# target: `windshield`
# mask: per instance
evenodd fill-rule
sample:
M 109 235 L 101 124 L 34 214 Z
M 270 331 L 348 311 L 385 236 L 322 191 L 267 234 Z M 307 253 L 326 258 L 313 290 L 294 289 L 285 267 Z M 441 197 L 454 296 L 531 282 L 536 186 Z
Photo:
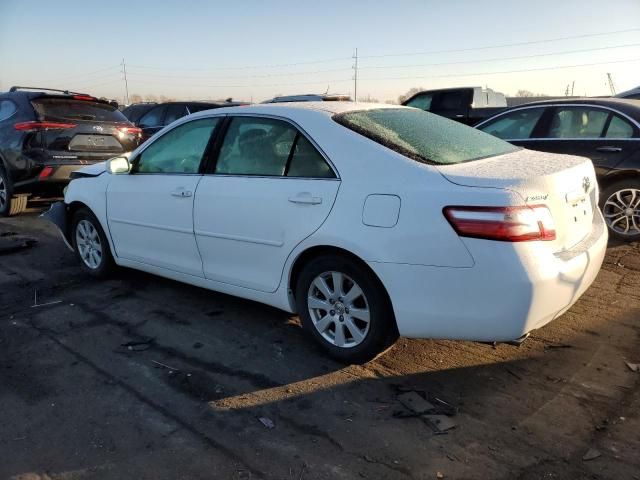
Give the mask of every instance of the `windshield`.
M 40 98 L 32 101 L 34 107 L 41 119 L 56 119 L 79 120 L 105 122 L 128 122 L 127 118 L 118 110 L 114 106 L 104 103 L 94 102 L 83 100 L 78 100 L 67 98 Z
M 410 158 L 423 163 L 444 164 L 454 164 L 512 152 L 519 148 L 488 134 L 443 117 L 413 108 L 390 108 L 348 112 L 336 115 L 332 118 L 342 125 L 382 145 Z

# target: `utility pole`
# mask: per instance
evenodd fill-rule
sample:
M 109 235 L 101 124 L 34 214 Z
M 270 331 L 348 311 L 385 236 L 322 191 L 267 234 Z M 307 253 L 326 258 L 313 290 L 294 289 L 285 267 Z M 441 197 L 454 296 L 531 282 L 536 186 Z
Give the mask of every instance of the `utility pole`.
M 126 96 L 125 97 L 125 104 L 129 106 L 129 98 L 128 85 L 125 60 L 123 57 L 122 62 L 122 66 L 123 68 L 122 73 L 124 74 L 125 92 Z
M 358 70 L 358 50 L 359 49 L 355 48 L 355 53 L 353 57 L 354 59 L 354 78 L 353 76 L 354 82 L 354 101 L 358 102 L 357 101 L 357 92 Z
M 614 96 L 616 95 L 616 91 L 611 74 L 612 73 L 607 73 L 608 82 L 609 86 L 612 96 Z
M 571 96 L 574 96 L 574 90 L 575 84 L 575 80 L 573 80 L 572 83 L 571 92 Z

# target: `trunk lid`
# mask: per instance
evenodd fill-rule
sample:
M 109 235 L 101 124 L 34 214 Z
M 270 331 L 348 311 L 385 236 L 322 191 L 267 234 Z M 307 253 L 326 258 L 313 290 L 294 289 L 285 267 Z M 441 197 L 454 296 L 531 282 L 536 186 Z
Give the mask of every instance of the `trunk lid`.
M 60 129 L 46 129 L 43 133 L 43 148 L 51 155 L 52 159 L 62 163 L 87 163 L 101 161 L 123 153 L 129 152 L 136 148 L 140 142 L 140 135 L 134 132 L 128 132 L 127 128 L 134 127 L 119 110 L 107 103 L 70 97 L 50 96 L 35 98 L 32 103 L 38 115 L 38 120 L 64 123 L 69 127 Z
M 590 159 L 575 156 L 552 154 L 522 149 L 512 153 L 469 162 L 449 165 L 441 165 L 436 167 L 445 178 L 454 184 L 473 187 L 506 189 L 517 193 L 522 200 L 521 205 L 546 205 L 552 213 L 556 230 L 556 239 L 551 242 L 556 251 L 569 250 L 591 233 L 594 212 L 598 207 L 598 191 L 594 169 Z

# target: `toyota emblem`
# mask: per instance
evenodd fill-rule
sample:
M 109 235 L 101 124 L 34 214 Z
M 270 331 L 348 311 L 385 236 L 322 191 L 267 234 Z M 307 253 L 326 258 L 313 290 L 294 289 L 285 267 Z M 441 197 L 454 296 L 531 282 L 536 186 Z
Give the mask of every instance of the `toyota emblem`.
M 93 129 L 98 132 L 102 132 L 104 129 L 103 127 L 98 125 L 99 126 L 93 126 Z
M 591 184 L 590 181 L 589 177 L 584 177 L 583 179 L 582 186 L 586 194 L 588 192 Z

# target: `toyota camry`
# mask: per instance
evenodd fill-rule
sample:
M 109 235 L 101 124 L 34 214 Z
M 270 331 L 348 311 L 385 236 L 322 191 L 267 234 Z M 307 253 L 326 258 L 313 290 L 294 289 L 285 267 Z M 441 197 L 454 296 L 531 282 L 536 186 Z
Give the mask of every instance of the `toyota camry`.
M 598 204 L 598 189 L 592 164 L 587 158 L 528 151 L 480 131 L 418 109 L 397 106 L 343 102 L 308 102 L 234 107 L 200 112 L 175 121 L 129 155 L 76 171 L 62 202 L 54 204 L 46 216 L 56 224 L 86 271 L 97 277 L 106 275 L 115 265 L 133 268 L 213 290 L 261 302 L 298 314 L 306 331 L 333 356 L 345 362 L 365 362 L 391 346 L 398 336 L 494 342 L 520 340 L 565 312 L 591 284 L 601 267 L 608 235 Z

